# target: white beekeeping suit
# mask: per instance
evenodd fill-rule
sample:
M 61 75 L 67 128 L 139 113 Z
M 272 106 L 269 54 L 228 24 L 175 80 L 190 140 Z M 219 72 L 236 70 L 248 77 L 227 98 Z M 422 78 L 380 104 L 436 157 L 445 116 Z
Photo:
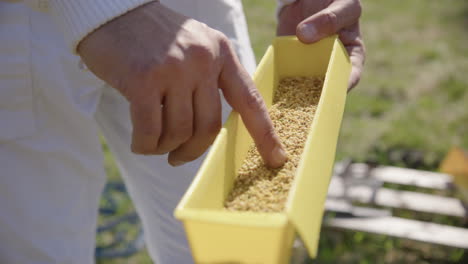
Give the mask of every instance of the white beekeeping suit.
M 76 44 L 89 33 L 104 23 L 148 1 L 144 0 L 46 0 L 0 1 L 0 264 L 27 264 L 48 263 L 85 264 L 94 262 L 95 234 L 99 198 L 105 183 L 102 152 L 99 137 L 99 131 L 104 136 L 117 159 L 120 170 L 143 223 L 149 252 L 155 262 L 159 264 L 183 264 L 192 262 L 182 226 L 172 217 L 172 211 L 191 181 L 201 160 L 176 168 L 168 166 L 165 156 L 140 156 L 130 153 L 131 127 L 127 101 L 112 88 L 108 87 L 89 72 L 79 69 L 79 57 L 73 54 Z M 245 67 L 252 73 L 255 66 L 240 0 L 164 0 L 163 3 L 177 11 L 201 21 L 225 33 L 233 42 L 239 56 Z M 230 110 L 224 106 L 224 118 Z

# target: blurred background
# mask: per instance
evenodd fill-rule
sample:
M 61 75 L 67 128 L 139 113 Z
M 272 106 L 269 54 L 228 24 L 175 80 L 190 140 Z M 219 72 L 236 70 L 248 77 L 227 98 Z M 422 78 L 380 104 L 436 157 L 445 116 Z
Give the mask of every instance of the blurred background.
M 367 49 L 367 59 L 363 77 L 360 83 L 348 96 L 337 153 L 337 160 L 348 158 L 358 162 L 375 162 L 380 164 L 436 171 L 441 160 L 453 145 L 468 149 L 468 0 L 441 1 L 435 0 L 392 1 L 386 0 L 362 0 L 363 12 L 361 27 Z M 318 258 L 310 263 L 468 263 L 468 251 L 351 231 L 335 231 L 322 229 Z M 140 231 L 131 202 L 123 191 L 118 171 L 109 150 L 104 145 L 106 156 L 106 167 L 112 186 L 104 193 L 100 222 L 102 229 L 98 237 L 98 263 L 152 263 L 144 250 L 138 250 L 142 242 L 137 239 Z M 243 0 L 252 43 L 258 62 L 275 34 L 275 16 L 276 0 Z M 466 222 L 447 216 L 429 217 L 425 214 L 402 210 L 393 210 L 394 216 L 457 226 L 466 228 Z M 131 241 L 120 246 L 113 247 L 116 242 Z M 124 220 L 117 223 L 116 216 Z M 120 249 L 113 253 L 109 248 Z M 392 186 L 396 189 L 405 187 Z

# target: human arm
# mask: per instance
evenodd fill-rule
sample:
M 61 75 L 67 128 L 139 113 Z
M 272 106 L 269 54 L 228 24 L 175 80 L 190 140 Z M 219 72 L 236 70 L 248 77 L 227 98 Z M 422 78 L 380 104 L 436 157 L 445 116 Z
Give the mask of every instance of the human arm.
M 119 91 L 129 101 L 133 128 L 131 151 L 141 154 L 160 154 L 169 153 L 169 164 L 179 165 L 199 157 L 213 141 L 221 126 L 221 107 L 218 86 L 228 102 L 240 115 L 253 138 L 266 164 L 271 167 L 281 166 L 286 161 L 286 155 L 273 127 L 264 103 L 248 73 L 243 69 L 227 39 L 223 34 L 199 22 L 181 15 L 155 1 L 139 7 L 101 26 L 82 40 L 79 44 L 77 50 L 83 61 L 94 74 Z

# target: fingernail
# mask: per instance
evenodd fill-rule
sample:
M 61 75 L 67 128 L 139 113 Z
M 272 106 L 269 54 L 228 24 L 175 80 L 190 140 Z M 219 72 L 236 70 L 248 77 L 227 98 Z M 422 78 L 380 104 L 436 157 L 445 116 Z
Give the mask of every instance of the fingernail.
M 273 162 L 272 167 L 275 168 L 282 166 L 287 160 L 288 158 L 286 153 L 282 147 L 280 146 L 276 146 L 272 152 L 272 156 Z
M 316 27 L 312 24 L 303 24 L 299 26 L 299 30 L 300 36 L 304 41 L 311 42 L 315 41 L 317 37 L 317 31 Z
M 175 161 L 171 161 L 171 165 L 175 167 L 181 166 L 182 165 L 186 163 L 186 162 L 178 160 L 173 160 Z

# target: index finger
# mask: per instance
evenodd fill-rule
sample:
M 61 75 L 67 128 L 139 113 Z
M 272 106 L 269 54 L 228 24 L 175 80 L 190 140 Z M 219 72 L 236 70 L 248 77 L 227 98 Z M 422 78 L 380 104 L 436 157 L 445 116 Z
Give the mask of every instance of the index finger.
M 286 162 L 287 157 L 283 147 L 275 131 L 271 120 L 268 114 L 267 109 L 261 96 L 254 84 L 250 76 L 241 65 L 230 46 L 229 46 L 225 57 L 225 61 L 218 81 L 224 96 L 229 104 L 240 114 L 245 125 L 254 140 L 260 154 L 268 167 L 276 168 L 281 166 Z

